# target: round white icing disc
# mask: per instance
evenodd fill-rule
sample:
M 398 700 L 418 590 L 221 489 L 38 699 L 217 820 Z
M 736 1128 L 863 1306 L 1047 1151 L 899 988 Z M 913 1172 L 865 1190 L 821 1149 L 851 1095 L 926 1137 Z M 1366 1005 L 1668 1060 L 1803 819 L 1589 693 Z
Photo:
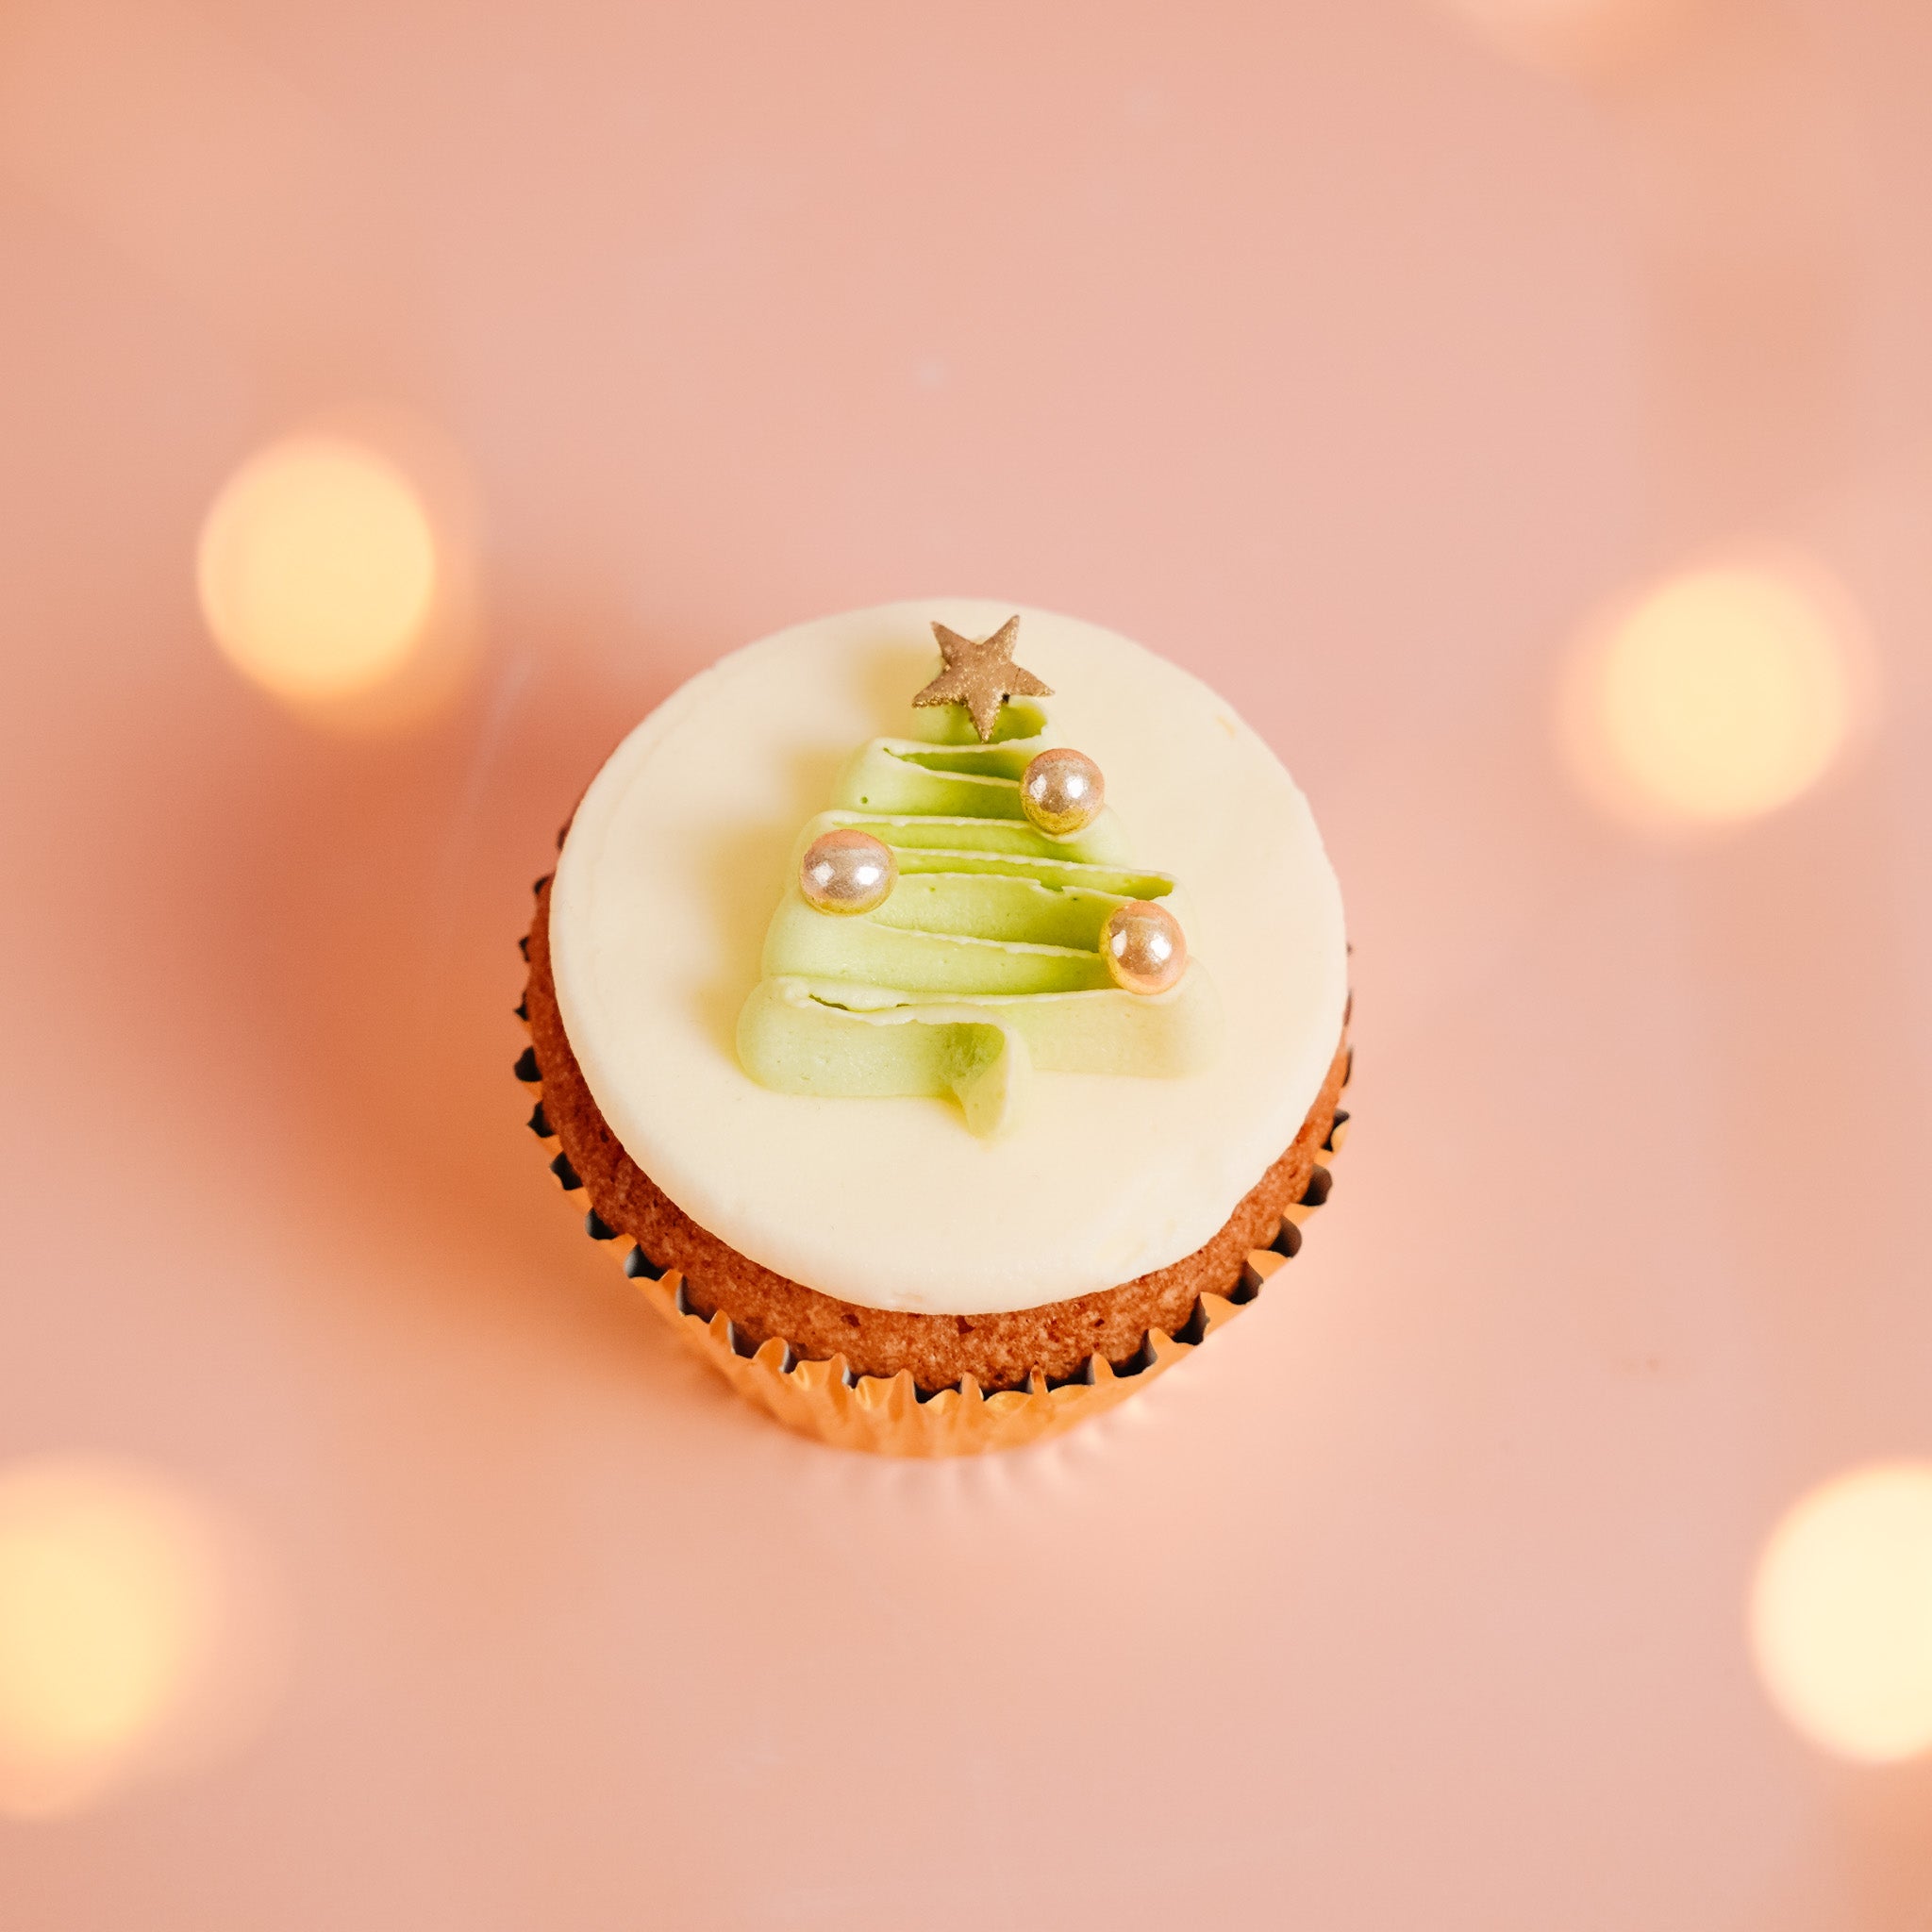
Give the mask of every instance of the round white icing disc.
M 1348 981 L 1341 893 L 1306 801 L 1263 741 L 1199 680 L 1114 633 L 1058 615 L 1024 609 L 1016 658 L 1052 686 L 1048 736 L 1097 759 L 1136 865 L 1175 874 L 1190 908 L 1189 945 L 1218 989 L 1227 1030 L 1207 1070 L 1178 1080 L 1037 1073 L 1019 1125 L 1000 1140 L 977 1140 L 948 1099 L 829 1099 L 767 1091 L 741 1069 L 733 1039 L 799 828 L 831 803 L 838 772 L 866 740 L 906 732 L 910 698 L 937 669 L 932 621 L 979 638 L 1012 615 L 1013 605 L 947 598 L 881 607 L 802 625 L 732 654 L 682 687 L 629 735 L 587 791 L 561 853 L 551 899 L 551 945 L 559 1012 L 591 1095 L 633 1159 L 693 1220 L 753 1259 L 798 1282 L 856 1304 L 929 1313 L 987 1313 L 1029 1307 L 1119 1285 L 1200 1248 L 1294 1137 L 1316 1097 L 1339 1041 Z

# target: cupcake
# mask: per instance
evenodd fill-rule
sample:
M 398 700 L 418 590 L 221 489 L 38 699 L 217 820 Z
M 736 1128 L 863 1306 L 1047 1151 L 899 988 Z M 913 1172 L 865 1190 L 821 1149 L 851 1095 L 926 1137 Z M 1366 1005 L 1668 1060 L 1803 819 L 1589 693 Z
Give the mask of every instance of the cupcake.
M 734 653 L 675 691 L 620 744 L 578 803 L 526 938 L 529 1046 L 517 1071 L 541 1091 L 531 1121 L 592 1237 L 620 1245 L 632 1279 L 741 1390 L 785 1422 L 833 1441 L 905 1454 L 954 1454 L 1040 1439 L 1120 1398 L 1197 1345 L 1299 1247 L 1299 1222 L 1325 1197 L 1349 1065 L 1347 951 L 1339 890 L 1307 804 L 1269 747 L 1206 685 L 1124 638 L 1064 617 L 968 599 L 869 608 L 799 626 Z

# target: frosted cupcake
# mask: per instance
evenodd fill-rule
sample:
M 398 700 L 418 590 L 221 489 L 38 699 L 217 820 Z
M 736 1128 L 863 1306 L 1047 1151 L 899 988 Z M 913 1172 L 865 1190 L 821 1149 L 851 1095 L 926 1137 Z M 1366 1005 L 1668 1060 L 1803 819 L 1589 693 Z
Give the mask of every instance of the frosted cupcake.
M 1106 1404 L 1184 1354 L 1299 1246 L 1298 1220 L 1324 1197 L 1348 1066 L 1346 948 L 1339 891 L 1307 805 L 1272 751 L 1205 685 L 1123 638 L 1065 617 L 943 599 L 861 611 L 797 627 L 732 655 L 679 690 L 625 740 L 578 805 L 527 939 L 530 1047 L 518 1071 L 541 1089 L 532 1128 L 559 1144 L 553 1166 L 598 1239 L 623 1241 L 628 1272 L 744 1391 L 796 1426 L 854 1445 L 939 1455 L 1037 1439 Z

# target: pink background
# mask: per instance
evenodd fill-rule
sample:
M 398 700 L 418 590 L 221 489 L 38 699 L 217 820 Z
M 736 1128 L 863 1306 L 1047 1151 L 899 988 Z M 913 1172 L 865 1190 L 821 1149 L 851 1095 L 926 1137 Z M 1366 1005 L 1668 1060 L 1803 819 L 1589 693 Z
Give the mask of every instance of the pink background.
M 245 1752 L 65 1819 L 0 1825 L 0 1919 L 26 1929 L 1158 1926 L 1803 1932 L 1924 1926 L 1932 1913 L 1932 1772 L 1835 1765 L 1784 1727 L 1751 1670 L 1742 1602 L 1758 1544 L 1799 1491 L 1867 1457 L 1932 1452 L 1924 1158 L 1932 1131 L 1932 14 L 1912 0 L 1687 0 L 1613 61 L 1525 62 L 1430 0 L 1240 5 L 108 4 L 18 0 L 0 18 L 0 836 L 9 895 L 1 1453 L 113 1452 L 163 1471 L 245 1524 L 288 1596 L 295 1650 L 281 1705 Z M 615 737 L 719 651 L 810 613 L 929 591 L 1002 595 L 1112 623 L 1217 683 L 1291 761 L 1326 826 L 1357 943 L 1357 1128 L 1302 1257 L 1230 1333 L 1137 1404 L 1060 1445 L 965 1466 L 892 1466 L 792 1441 L 685 1359 L 562 1209 L 522 1124 L 515 941 L 556 824 Z M 1877 728 L 1816 793 L 1726 839 L 1649 842 L 1599 818 L 1569 780 L 1550 724 L 1564 647 L 1597 601 L 1721 541 L 1763 537 L 1807 545 L 1860 601 L 1883 675 Z M 192 595 L 195 530 L 225 476 L 262 441 L 348 410 L 438 439 L 474 504 L 479 661 L 460 700 L 418 728 L 375 739 L 320 730 L 242 684 L 209 646 Z

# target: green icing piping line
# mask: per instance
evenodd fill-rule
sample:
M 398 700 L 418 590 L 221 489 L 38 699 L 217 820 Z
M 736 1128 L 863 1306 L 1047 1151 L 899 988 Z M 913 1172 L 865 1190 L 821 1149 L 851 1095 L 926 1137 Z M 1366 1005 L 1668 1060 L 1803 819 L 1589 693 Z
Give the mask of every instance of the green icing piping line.
M 1058 840 L 1039 832 L 1023 815 L 1018 778 L 1044 744 L 1045 715 L 1035 704 L 1008 704 L 991 742 L 981 745 L 953 707 L 917 716 L 926 738 L 875 738 L 857 754 L 837 783 L 835 808 L 810 820 L 794 845 L 789 885 L 766 934 L 761 978 L 739 1016 L 740 1060 L 759 1083 L 780 1091 L 843 1097 L 953 1096 L 974 1135 L 996 1136 L 1019 1118 L 1033 1069 L 1176 1078 L 1206 1066 L 1220 1045 L 1221 1015 L 1210 979 L 1196 961 L 1170 991 L 1145 998 L 1114 987 L 1097 946 L 1106 919 L 1124 899 L 1162 900 L 1176 891 L 1172 876 L 1132 867 L 1111 808 L 1081 833 Z M 870 914 L 821 913 L 802 897 L 796 873 L 806 848 L 825 831 L 857 825 L 892 847 L 900 873 L 891 895 Z

